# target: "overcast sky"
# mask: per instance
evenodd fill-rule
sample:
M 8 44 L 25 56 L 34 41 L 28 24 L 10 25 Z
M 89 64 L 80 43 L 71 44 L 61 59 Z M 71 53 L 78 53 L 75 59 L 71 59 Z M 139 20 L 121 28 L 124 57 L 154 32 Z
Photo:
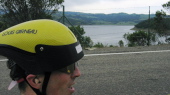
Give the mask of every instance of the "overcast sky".
M 123 12 L 131 14 L 133 13 L 140 14 L 148 14 L 149 12 L 149 7 L 150 5 L 150 9 L 151 13 L 155 13 L 158 10 L 164 9 L 162 8 L 162 4 L 164 4 L 168 2 L 170 0 L 64 0 L 66 1 L 62 4 L 65 6 L 65 11 L 79 12 L 90 13 L 106 13 L 104 14 L 116 13 Z M 60 8 L 60 11 L 62 11 L 62 8 Z M 166 10 L 163 11 L 167 12 Z

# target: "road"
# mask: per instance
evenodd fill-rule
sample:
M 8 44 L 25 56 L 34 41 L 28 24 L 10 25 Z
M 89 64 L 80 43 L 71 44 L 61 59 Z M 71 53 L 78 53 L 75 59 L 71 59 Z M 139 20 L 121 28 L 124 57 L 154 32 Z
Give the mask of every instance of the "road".
M 77 82 L 74 86 L 76 89 L 76 93 L 75 91 L 74 95 L 170 95 L 170 52 L 166 51 L 168 52 L 159 52 L 139 53 L 119 54 L 95 56 L 85 56 L 79 63 L 79 68 L 81 71 L 81 77 L 77 78 L 76 81 Z M 1 61 L 0 68 L 0 76 L 1 74 L 0 83 L 0 95 L 19 95 L 19 93 L 16 87 L 10 91 L 7 91 L 7 88 L 11 80 L 10 81 L 9 74 L 9 70 L 7 69 L 4 61 Z M 133 51 L 140 51 L 138 50 L 130 49 Z
M 159 52 L 155 53 L 151 52 L 152 53 L 144 53 L 128 54 L 110 55 L 94 56 L 84 57 L 80 62 L 79 68 L 80 68 L 82 75 L 81 77 L 77 79 L 76 89 L 77 89 L 75 95 L 166 95 L 170 94 L 170 52 Z

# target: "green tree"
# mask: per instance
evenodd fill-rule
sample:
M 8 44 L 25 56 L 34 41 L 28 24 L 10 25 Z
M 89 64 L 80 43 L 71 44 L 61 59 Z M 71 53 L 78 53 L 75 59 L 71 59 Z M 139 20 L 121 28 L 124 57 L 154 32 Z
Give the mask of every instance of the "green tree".
M 168 34 L 166 32 L 168 29 L 167 25 L 166 25 L 164 17 L 166 16 L 166 13 L 165 12 L 161 10 L 162 11 L 157 11 L 154 18 L 155 25 L 154 28 L 160 36 L 165 36 Z
M 166 3 L 161 6 L 165 9 L 170 13 L 170 0 Z M 166 36 L 166 40 L 165 41 L 167 42 L 170 43 L 170 37 L 168 38 L 168 35 Z M 168 23 L 166 22 L 168 30 L 169 29 L 169 26 L 168 25 L 170 25 L 169 22 Z M 169 17 L 168 20 L 170 20 Z M 170 33 L 167 33 L 167 34 L 170 34 Z M 167 20 L 166 20 L 167 21 Z
M 69 28 L 74 34 L 78 40 L 81 44 L 83 48 L 90 47 L 94 46 L 93 45 L 93 42 L 90 37 L 86 36 L 84 36 L 85 33 L 84 28 L 79 25 L 74 27 L 69 27 Z
M 161 6 L 163 7 L 163 8 L 170 12 L 170 1 L 169 1 Z
M 2 31 L 7 28 L 8 28 L 7 24 L 1 21 L 0 22 L 0 31 Z
M 41 19 L 52 19 L 52 17 L 51 15 L 57 11 L 59 7 L 59 5 L 60 5 L 65 1 L 63 0 L 0 0 L 1 13 L 2 11 L 3 15 L 3 18 L 2 16 L 3 22 L 5 22 L 9 27 L 17 24 L 23 22 L 30 20 Z
M 147 40 L 148 36 L 148 33 L 144 31 L 136 31 L 136 32 L 129 34 L 131 33 L 127 33 L 127 35 L 125 32 L 124 37 L 128 42 L 128 46 L 130 47 L 135 46 L 146 46 L 148 43 L 148 38 Z M 151 44 L 151 43 L 156 41 L 156 37 L 154 33 L 149 33 L 150 35 L 149 34 L 150 39 L 149 44 Z
M 79 25 L 77 26 L 72 26 L 68 28 L 74 33 L 74 34 L 78 40 L 81 44 L 84 44 L 84 39 L 83 35 L 85 34 L 84 28 Z
M 124 43 L 121 39 L 118 43 L 120 47 L 124 47 Z
M 83 40 L 80 42 L 82 42 L 82 46 L 85 48 L 86 47 L 92 47 L 93 46 L 93 42 L 89 36 L 82 36 Z

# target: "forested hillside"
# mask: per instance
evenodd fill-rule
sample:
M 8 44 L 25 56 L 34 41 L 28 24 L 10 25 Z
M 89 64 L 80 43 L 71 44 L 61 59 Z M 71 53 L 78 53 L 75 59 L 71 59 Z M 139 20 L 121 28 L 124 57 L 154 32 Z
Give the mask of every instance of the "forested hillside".
M 100 24 L 105 25 L 103 24 L 108 25 L 112 25 L 110 24 L 119 25 L 134 25 L 144 20 L 148 19 L 148 15 L 144 14 L 133 14 L 121 13 L 105 14 L 92 14 L 88 13 L 72 12 L 65 12 L 65 15 L 69 20 L 72 24 L 77 25 L 102 25 Z M 57 20 L 62 17 L 62 12 L 58 12 L 57 14 L 53 15 L 54 19 Z M 151 17 L 154 17 L 154 14 L 152 14 Z
M 135 25 L 135 28 L 141 29 L 145 29 L 149 28 L 149 20 L 145 20 Z M 163 21 L 165 23 L 163 23 L 166 29 L 170 30 L 170 18 L 164 18 Z M 153 17 L 150 21 L 150 29 L 155 29 L 155 27 L 157 27 L 154 21 L 154 19 Z

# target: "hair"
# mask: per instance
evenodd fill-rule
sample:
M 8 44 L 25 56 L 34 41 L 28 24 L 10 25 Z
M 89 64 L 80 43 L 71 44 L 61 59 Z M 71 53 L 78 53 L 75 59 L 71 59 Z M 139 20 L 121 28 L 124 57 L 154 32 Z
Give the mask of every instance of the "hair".
M 13 61 L 14 60 L 9 59 L 7 62 L 7 66 L 10 70 L 11 68 L 10 75 L 11 79 L 15 81 L 19 80 L 20 79 L 25 77 L 25 70 L 24 70 Z M 26 82 L 24 80 L 22 83 L 21 81 L 18 85 L 18 87 L 21 92 L 25 92 L 26 91 L 26 87 L 28 86 Z

